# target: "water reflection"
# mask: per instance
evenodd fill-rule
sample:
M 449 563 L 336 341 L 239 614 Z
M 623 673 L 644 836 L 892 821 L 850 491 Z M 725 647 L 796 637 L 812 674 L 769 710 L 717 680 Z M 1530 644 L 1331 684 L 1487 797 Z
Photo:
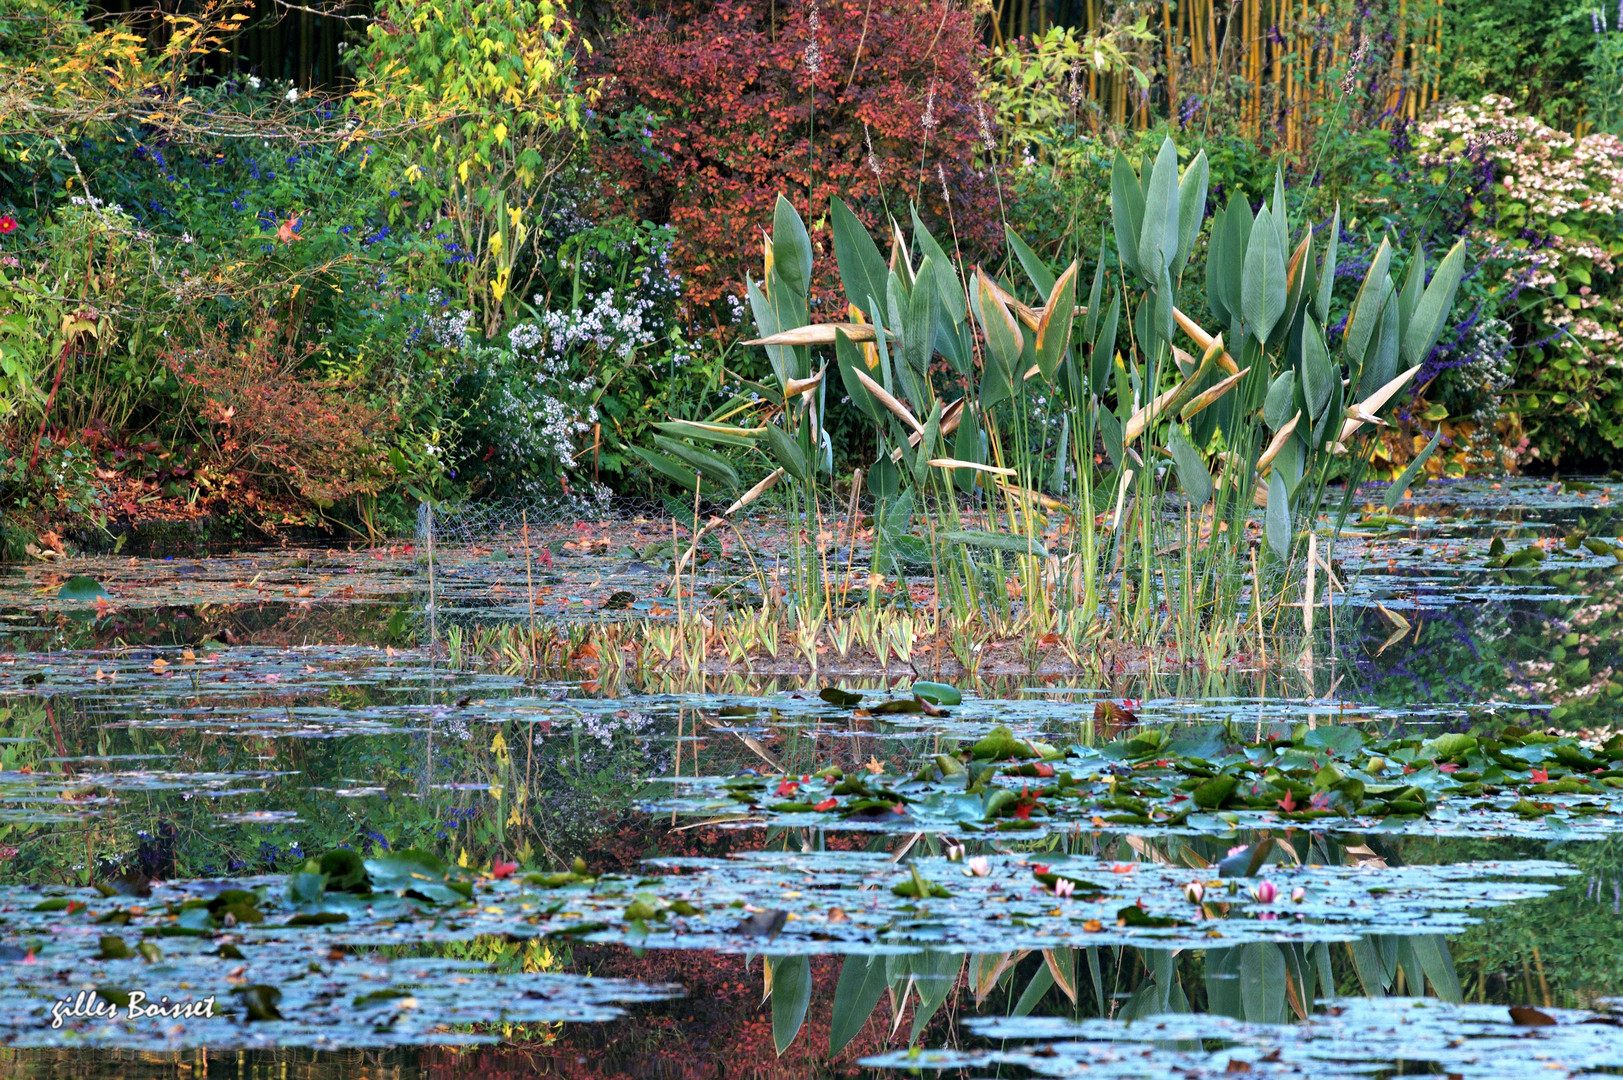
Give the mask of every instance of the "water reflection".
M 770 873 L 822 851 L 872 854 L 892 868 L 867 891 L 887 894 L 913 871 L 946 882 L 946 846 L 936 834 L 856 834 L 767 821 L 747 827 L 638 808 L 670 795 L 669 779 L 755 775 L 779 783 L 837 762 L 844 771 L 909 778 L 942 753 L 1006 724 L 1017 737 L 1094 750 L 1140 729 L 1233 723 L 1249 736 L 1307 725 L 1392 736 L 1553 728 L 1608 738 L 1619 714 L 1617 559 L 1585 541 L 1616 536 L 1617 518 L 1597 493 L 1520 488 L 1514 514 L 1481 489 L 1453 487 L 1400 523 L 1373 522 L 1338 555 L 1337 657 L 1311 670 L 1142 673 L 1087 680 L 1026 677 L 979 683 L 950 714 L 855 715 L 818 698 L 823 679 L 576 672 L 571 679 L 531 680 L 480 664 L 479 629 L 518 615 L 521 566 L 485 551 L 451 553 L 439 655 L 420 647 L 420 564 L 412 552 L 323 553 L 88 565 L 119 597 L 114 612 L 41 598 L 41 570 L 0 578 L 0 884 L 5 886 L 286 875 L 314 854 L 344 848 L 372 858 L 419 847 L 479 872 L 507 859 L 535 868 L 564 868 L 580 855 L 597 874 L 649 875 L 670 859 L 726 859 Z M 1244 1023 L 1324 1024 L 1314 1042 L 1340 1053 L 1387 1019 L 1349 1006 L 1346 999 L 1425 996 L 1499 1011 L 1440 1013 L 1412 1038 L 1486 1039 L 1480 1061 L 1433 1055 L 1424 1067 L 1476 1076 L 1501 1049 L 1507 1005 L 1532 1006 L 1560 1019 L 1623 992 L 1623 840 L 1602 830 L 1582 842 L 1533 817 L 1510 835 L 1449 837 L 1419 820 L 1395 831 L 1330 836 L 1306 822 L 1287 836 L 1294 861 L 1380 873 L 1494 860 L 1554 860 L 1578 871 L 1535 895 L 1475 912 L 1481 921 L 1343 934 L 1340 940 L 1177 941 L 1174 948 L 1037 939 L 1032 925 L 956 950 L 945 933 L 921 952 L 832 955 L 833 942 L 773 955 L 585 941 L 548 944 L 498 931 L 429 950 L 428 960 L 471 960 L 511 976 L 527 970 L 681 983 L 685 997 L 629 1004 L 632 1021 L 489 1029 L 510 1042 L 489 1050 L 387 1049 L 357 1055 L 258 1050 L 235 1058 L 5 1050 L 4 1070 L 21 1075 L 663 1075 L 828 1075 L 909 1045 L 989 1051 L 1018 1036 L 1017 1059 L 964 1059 L 954 1067 L 1063 1072 L 1080 1060 L 1066 1045 L 1128 1060 L 1120 1020 L 1170 1014 L 1199 1018 L 1163 1032 L 1149 1066 L 1212 1071 L 1229 1059 L 1177 1048 L 1195 1038 L 1225 1038 L 1257 1072 L 1381 1068 L 1402 1049 L 1376 1039 L 1364 1057 L 1264 1060 L 1276 1044 Z M 1116 828 L 981 837 L 964 857 L 1024 861 L 1020 889 L 1049 888 L 1031 865 L 1067 855 L 1179 870 L 1177 886 L 1204 879 L 1189 855 L 1215 865 L 1260 833 L 1184 838 Z M 599 594 L 572 583 L 591 567 L 594 590 L 651 591 L 649 572 L 559 553 L 548 615 L 585 618 Z M 914 673 L 837 680 L 877 701 L 903 695 Z M 1095 1023 L 1085 1030 L 963 1026 L 974 1017 Z M 712 891 L 748 885 L 752 875 L 731 872 Z M 1133 714 L 1137 724 L 1097 708 L 1107 700 Z M 664 617 L 645 604 L 624 617 Z

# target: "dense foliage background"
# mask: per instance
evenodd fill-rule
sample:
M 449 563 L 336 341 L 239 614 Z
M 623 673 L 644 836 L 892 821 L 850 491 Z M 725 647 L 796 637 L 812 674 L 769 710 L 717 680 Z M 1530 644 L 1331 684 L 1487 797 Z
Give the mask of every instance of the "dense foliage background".
M 1302 220 L 1342 220 L 1340 288 L 1351 295 L 1383 233 L 1434 260 L 1464 231 L 1472 262 L 1449 326 L 1374 465 L 1397 470 L 1441 427 L 1447 439 L 1432 470 L 1609 470 L 1623 455 L 1623 386 L 1618 377 L 1619 210 L 1623 203 L 1623 14 L 1566 0 L 1337 3 L 1269 25 L 1262 5 L 1108 3 L 1066 27 L 1043 5 L 1027 5 L 1024 24 L 957 0 L 699 0 L 570 10 L 549 0 L 398 0 L 296 16 L 207 0 L 174 14 L 108 13 L 57 0 L 23 0 L 0 16 L 0 499 L 10 546 L 69 525 L 89 537 L 140 517 L 238 514 L 262 529 L 297 523 L 372 533 L 408 516 L 419 499 L 543 494 L 590 500 L 655 484 L 629 452 L 658 420 L 704 418 L 765 371 L 758 350 L 744 349 L 743 279 L 762 265 L 762 238 L 780 192 L 803 214 L 817 252 L 813 320 L 846 317 L 833 277 L 830 207 L 843 198 L 878 238 L 916 213 L 966 260 L 1006 274 L 1009 230 L 1056 263 L 1079 256 L 1087 273 L 1106 227 L 1110 159 L 1150 153 L 1166 133 L 1211 162 L 1214 207 L 1238 193 L 1257 205 L 1282 161 Z M 293 26 L 314 53 L 273 69 L 259 36 Z M 1187 272 L 1204 281 L 1202 240 Z M 854 441 L 835 456 L 864 460 Z

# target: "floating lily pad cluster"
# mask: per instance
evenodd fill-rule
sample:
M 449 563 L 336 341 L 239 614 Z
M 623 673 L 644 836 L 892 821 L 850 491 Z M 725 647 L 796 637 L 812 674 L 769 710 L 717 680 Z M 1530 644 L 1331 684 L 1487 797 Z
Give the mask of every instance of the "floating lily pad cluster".
M 1198 870 L 1079 856 L 1039 863 L 1011 855 L 955 861 L 944 856 L 912 860 L 905 868 L 884 854 L 757 852 L 731 859 L 674 859 L 655 863 L 663 876 L 593 878 L 578 864 L 572 872 L 478 876 L 412 851 L 364 861 L 348 851 L 331 852 L 284 878 L 178 883 L 141 888 L 0 892 L 0 947 L 33 996 L 55 996 L 61 986 L 51 971 L 103 971 L 97 987 L 144 970 L 225 1001 L 245 986 L 270 986 L 287 1000 L 319 1005 L 318 997 L 291 998 L 281 981 L 308 968 L 314 986 L 355 950 L 401 946 L 412 950 L 489 935 L 508 939 L 569 938 L 657 947 L 775 954 L 912 953 L 927 949 L 979 953 L 1061 946 L 1134 944 L 1152 947 L 1220 947 L 1253 942 L 1349 941 L 1369 933 L 1452 933 L 1475 921 L 1474 911 L 1547 893 L 1574 869 L 1555 861 L 1485 862 L 1369 872 L 1354 866 L 1246 866 L 1239 870 L 1265 876 L 1226 877 L 1224 868 Z
M 1162 1015 L 1131 1022 L 1045 1018 L 966 1019 L 965 1028 L 987 1040 L 1009 1040 L 1017 1044 L 994 1049 L 948 1049 L 893 1053 L 864 1059 L 862 1064 L 880 1068 L 988 1070 L 999 1066 L 1023 1068 L 1038 1076 L 1121 1080 L 1247 1076 L 1277 1078 L 1365 1077 L 1395 1072 L 1444 1075 L 1469 1080 L 1524 1080 L 1528 1077 L 1594 1075 L 1623 1069 L 1623 1011 L 1537 1010 L 1409 998 L 1339 999 L 1305 1022 L 1286 1026 L 1253 1023 L 1207 1014 Z
M 285 1045 L 332 1047 L 495 1041 L 494 1024 L 611 1020 L 625 1014 L 618 1005 L 675 996 L 681 988 L 571 975 L 496 971 L 492 966 L 453 958 L 369 951 L 365 946 L 387 944 L 416 949 L 428 942 L 464 941 L 502 929 L 476 877 L 448 867 L 427 853 L 407 852 L 371 861 L 339 849 L 285 877 L 167 884 L 123 881 L 94 891 L 0 892 L 0 1043 L 37 1046 L 68 1045 L 169 1049 L 199 1046 L 234 1048 Z M 567 874 L 539 880 L 542 887 L 591 880 Z M 486 877 L 483 884 L 511 895 L 518 887 Z M 191 1007 L 192 1015 L 146 1011 Z
M 1230 832 L 1236 828 L 1298 826 L 1319 830 L 1376 832 L 1411 829 L 1421 822 L 1429 833 L 1455 835 L 1526 834 L 1533 827 L 1597 833 L 1623 830 L 1623 735 L 1599 747 L 1585 747 L 1573 736 L 1555 736 L 1507 727 L 1494 736 L 1447 733 L 1428 738 L 1382 736 L 1349 726 L 1298 727 L 1288 736 L 1252 742 L 1231 723 L 1180 733 L 1160 727 L 1096 749 L 1073 746 L 1066 750 L 1015 736 L 1003 726 L 956 751 L 938 754 L 916 772 L 902 775 L 829 767 L 804 775 L 683 779 L 676 796 L 651 808 L 717 816 L 731 814 L 743 823 L 972 834 L 1041 832 L 1052 828 L 1190 834 Z

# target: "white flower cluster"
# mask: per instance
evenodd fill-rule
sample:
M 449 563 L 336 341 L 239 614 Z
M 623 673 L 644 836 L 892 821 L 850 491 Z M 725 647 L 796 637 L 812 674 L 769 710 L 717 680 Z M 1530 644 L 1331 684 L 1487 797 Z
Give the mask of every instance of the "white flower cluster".
M 621 298 L 614 288 L 585 298 L 580 308 L 572 311 L 547 311 L 542 314 L 540 323 L 516 326 L 509 333 L 509 341 L 516 351 L 525 352 L 539 360 L 563 360 L 577 350 L 591 350 L 600 355 L 628 359 L 639 349 L 654 346 L 658 341 L 664 323 L 656 298 L 637 293 Z
M 550 459 L 564 472 L 573 468 L 577 441 L 599 421 L 595 406 L 576 406 L 563 399 L 589 395 L 596 382 L 590 376 L 572 385 L 561 395 L 558 383 L 559 367 L 550 364 L 531 368 L 517 379 L 496 379 L 483 405 L 490 423 L 506 432 L 505 454 L 527 460 Z M 482 366 L 499 371 L 507 354 L 498 348 L 477 348 L 473 354 Z

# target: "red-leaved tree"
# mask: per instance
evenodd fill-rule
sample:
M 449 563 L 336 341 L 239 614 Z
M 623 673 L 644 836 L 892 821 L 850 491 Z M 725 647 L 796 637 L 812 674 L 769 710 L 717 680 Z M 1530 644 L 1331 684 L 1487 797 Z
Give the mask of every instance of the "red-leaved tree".
M 997 248 L 1001 230 L 995 178 L 975 161 L 978 148 L 994 134 L 977 91 L 985 50 L 975 30 L 975 16 L 958 0 L 669 0 L 654 14 L 627 18 L 611 31 L 593 63 L 609 80 L 602 106 L 612 135 L 595 142 L 596 163 L 609 180 L 604 206 L 675 227 L 677 264 L 695 314 L 725 294 L 737 295 L 746 269 L 760 277 L 761 228 L 769 228 L 776 197 L 784 193 L 806 219 L 818 251 L 813 310 L 838 314 L 841 306 L 828 222 L 831 199 L 842 196 L 882 240 L 889 213 L 906 227 L 911 203 L 944 246 L 975 259 Z M 654 115 L 645 133 L 635 121 L 639 107 Z

